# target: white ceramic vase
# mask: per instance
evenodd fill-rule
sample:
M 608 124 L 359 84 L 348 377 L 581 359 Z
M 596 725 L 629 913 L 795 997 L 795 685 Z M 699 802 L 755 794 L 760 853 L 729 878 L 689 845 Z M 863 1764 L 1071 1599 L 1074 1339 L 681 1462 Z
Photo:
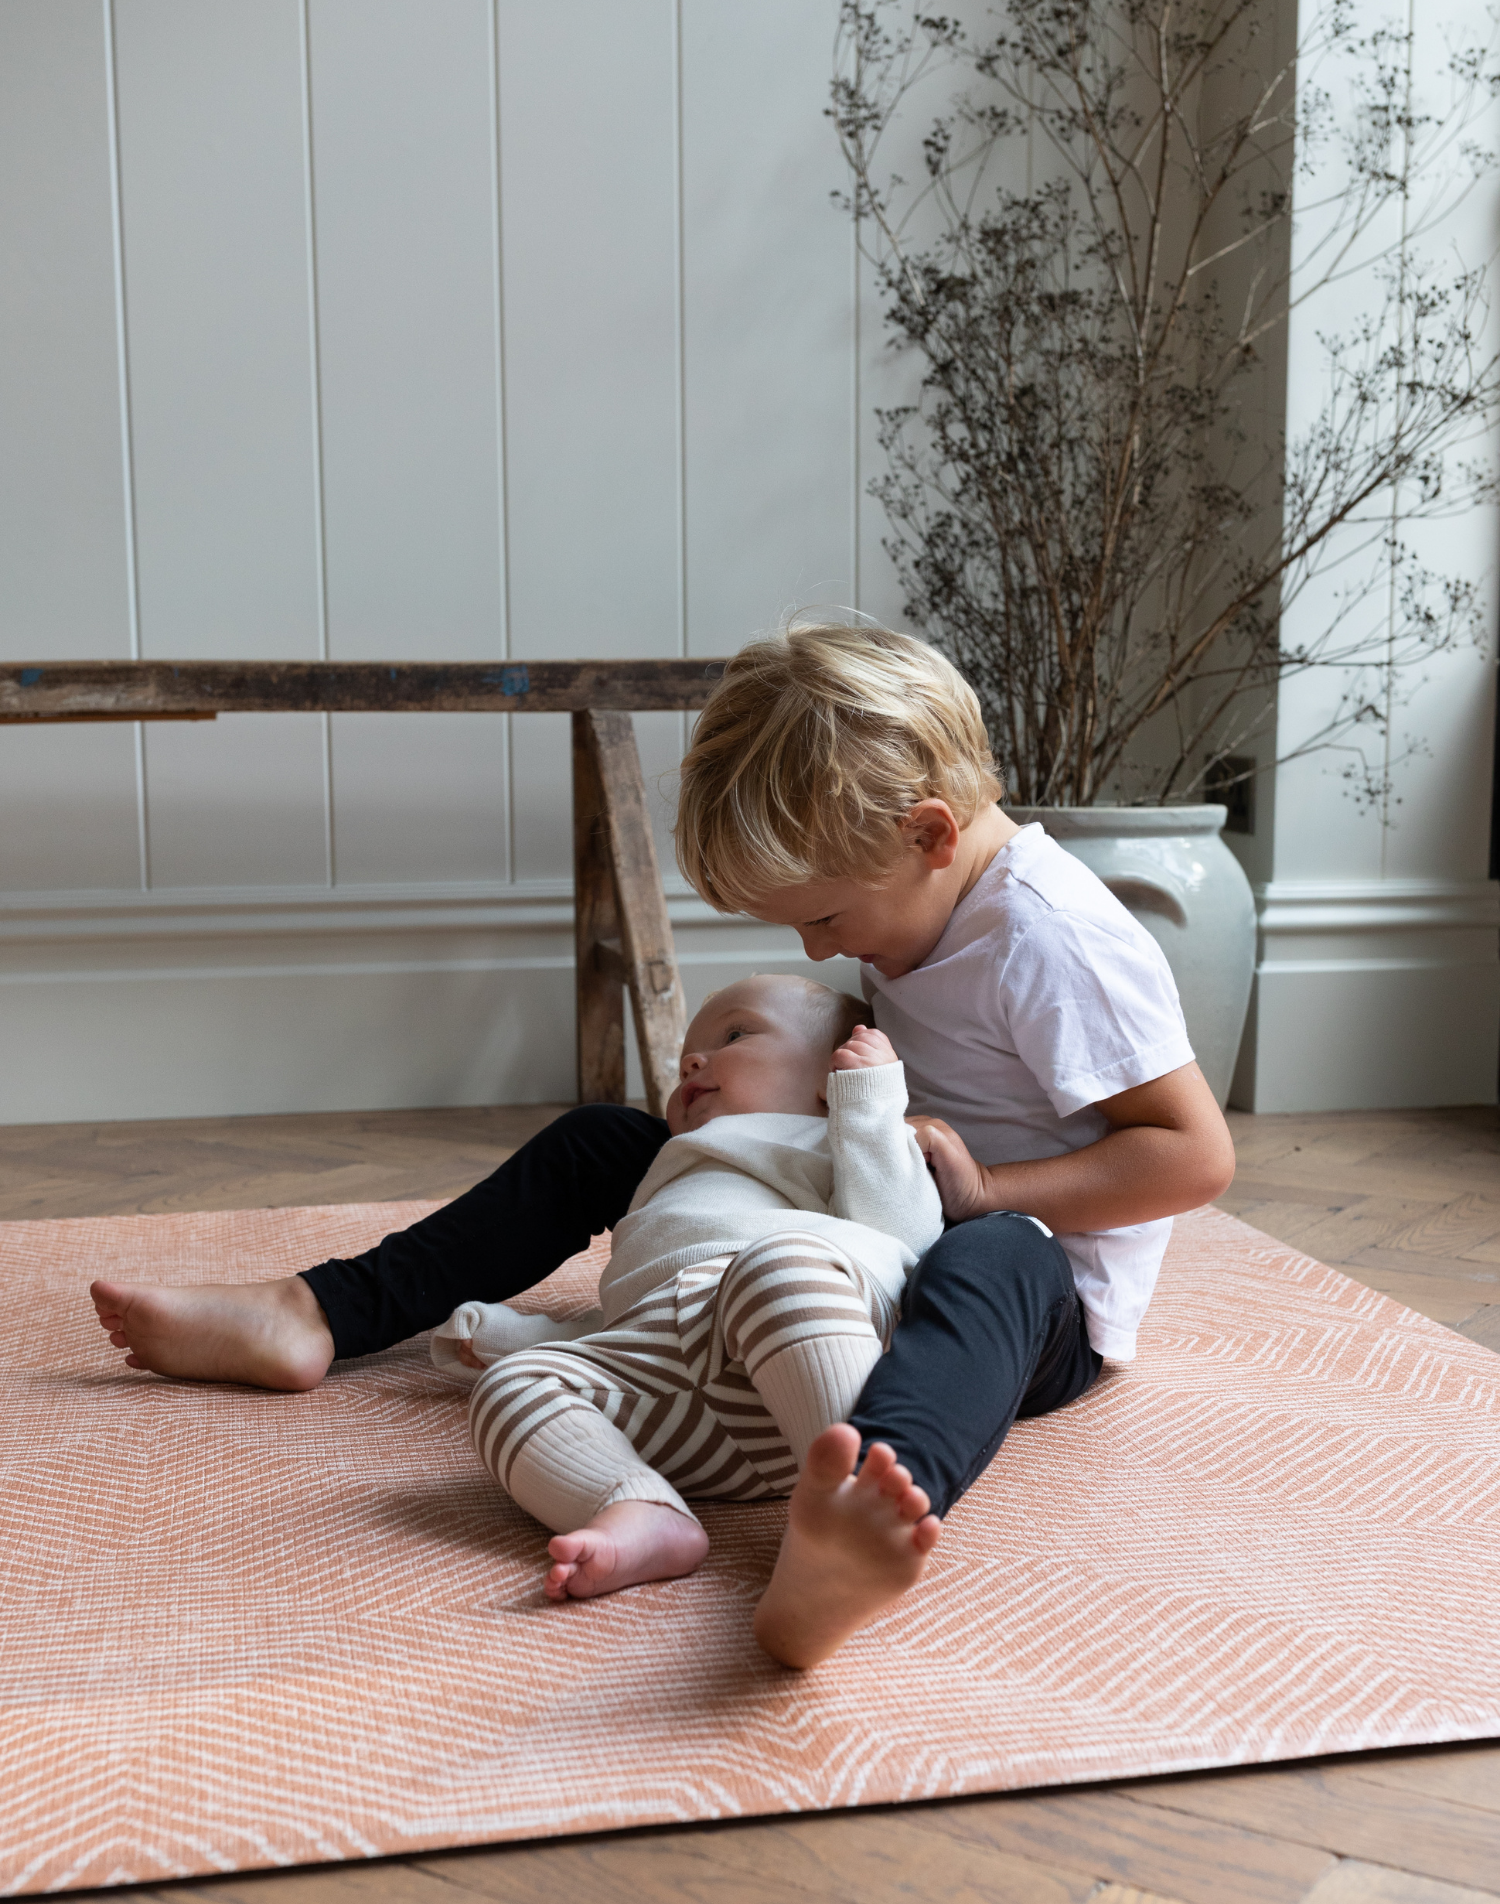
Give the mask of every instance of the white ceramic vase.
M 1227 1099 L 1247 1012 L 1256 951 L 1256 914 L 1252 892 L 1244 871 L 1221 837 L 1227 808 L 1216 804 L 1174 807 L 1114 807 L 1004 808 L 1020 824 L 1038 820 L 1048 834 L 1092 869 L 1161 944 L 1178 986 L 1190 1040 L 1203 1071 L 1222 1108 Z

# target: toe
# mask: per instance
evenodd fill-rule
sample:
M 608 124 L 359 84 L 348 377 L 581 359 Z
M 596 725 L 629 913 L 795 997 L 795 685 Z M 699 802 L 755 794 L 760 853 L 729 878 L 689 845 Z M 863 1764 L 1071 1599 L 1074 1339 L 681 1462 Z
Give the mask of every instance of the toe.
M 883 1475 L 880 1482 L 880 1493 L 893 1501 L 899 1499 L 911 1488 L 912 1478 L 909 1469 L 897 1463 Z
M 839 1423 L 823 1431 L 810 1445 L 803 1469 L 803 1477 L 816 1486 L 830 1489 L 839 1485 L 853 1473 L 858 1458 L 859 1436 L 850 1425 Z
M 936 1516 L 929 1514 L 913 1528 L 913 1545 L 923 1554 L 930 1552 L 937 1543 L 941 1533 L 941 1523 Z
M 885 1478 L 897 1464 L 894 1451 L 888 1444 L 876 1443 L 870 1447 L 859 1470 L 858 1481 L 864 1487 L 878 1489 Z

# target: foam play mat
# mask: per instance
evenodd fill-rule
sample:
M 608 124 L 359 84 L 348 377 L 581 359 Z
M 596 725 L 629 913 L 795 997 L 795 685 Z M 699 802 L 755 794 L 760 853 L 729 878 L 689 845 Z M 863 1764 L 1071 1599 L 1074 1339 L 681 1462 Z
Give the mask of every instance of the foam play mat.
M 433 1371 L 422 1342 L 339 1367 L 317 1392 L 292 1396 L 175 1383 L 125 1370 L 94 1321 L 85 1288 L 92 1276 L 183 1281 L 268 1277 L 361 1248 L 432 1206 L 392 1205 L 0 1224 L 4 1304 L 0 1358 L 0 1889 L 17 1892 L 123 1883 L 654 1823 L 879 1803 L 1494 1735 L 1500 1731 L 1500 1358 L 1212 1210 L 1180 1219 L 1137 1360 L 1059 1416 L 1018 1425 L 985 1479 L 952 1514 L 921 1588 L 813 1674 L 781 1670 L 754 1648 L 749 1616 L 779 1543 L 781 1505 L 704 1507 L 713 1553 L 695 1577 L 556 1608 L 539 1593 L 545 1535 L 501 1495 L 466 1443 L 464 1393 Z M 583 1307 L 597 1252 L 546 1286 L 548 1307 Z

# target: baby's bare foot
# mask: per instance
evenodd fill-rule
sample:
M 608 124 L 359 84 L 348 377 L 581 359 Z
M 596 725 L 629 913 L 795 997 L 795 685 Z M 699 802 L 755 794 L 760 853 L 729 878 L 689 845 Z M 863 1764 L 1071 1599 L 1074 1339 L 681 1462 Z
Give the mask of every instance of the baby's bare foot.
M 90 1288 L 100 1322 L 115 1347 L 128 1350 L 126 1366 L 182 1378 L 241 1383 L 288 1391 L 310 1390 L 320 1382 L 333 1358 L 333 1339 L 320 1304 L 302 1276 L 257 1284 L 184 1286 L 129 1285 L 97 1280 Z
M 849 1424 L 836 1424 L 814 1439 L 789 1503 L 788 1526 L 770 1583 L 755 1612 L 754 1633 L 761 1648 L 783 1664 L 805 1669 L 822 1661 L 916 1582 L 941 1532 L 941 1522 L 929 1512 L 929 1500 L 885 1443 L 874 1443 L 856 1475 L 860 1436 Z
M 605 1594 L 627 1586 L 689 1574 L 699 1566 L 708 1552 L 708 1537 L 699 1522 L 664 1504 L 627 1500 L 602 1509 L 585 1529 L 556 1536 L 547 1545 L 554 1564 L 544 1580 L 544 1592 L 554 1601 Z

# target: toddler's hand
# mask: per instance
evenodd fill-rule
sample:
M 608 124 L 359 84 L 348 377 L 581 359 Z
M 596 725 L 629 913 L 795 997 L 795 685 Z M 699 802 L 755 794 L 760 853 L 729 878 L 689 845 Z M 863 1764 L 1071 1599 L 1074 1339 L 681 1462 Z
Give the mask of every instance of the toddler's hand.
M 897 1062 L 897 1055 L 889 1039 L 880 1031 L 867 1027 L 857 1027 L 846 1042 L 832 1053 L 831 1069 L 844 1071 L 862 1068 L 871 1068 Z
M 973 1159 L 962 1139 L 942 1120 L 925 1117 L 907 1119 L 915 1131 L 918 1144 L 935 1176 L 945 1217 L 954 1224 L 986 1212 L 988 1184 L 983 1167 Z

